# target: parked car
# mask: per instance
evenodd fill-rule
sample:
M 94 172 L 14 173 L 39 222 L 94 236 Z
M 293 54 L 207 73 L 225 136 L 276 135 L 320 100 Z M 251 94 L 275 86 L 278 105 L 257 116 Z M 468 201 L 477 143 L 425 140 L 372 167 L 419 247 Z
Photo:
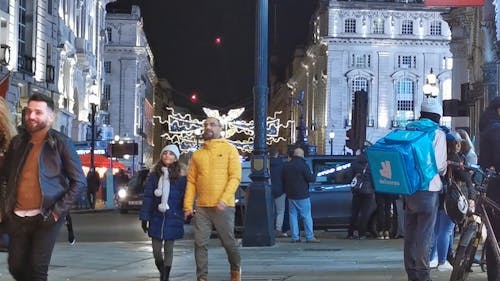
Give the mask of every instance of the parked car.
M 316 176 L 316 181 L 309 184 L 312 216 L 315 229 L 345 229 L 349 226 L 351 214 L 351 208 L 352 196 L 350 183 L 353 177 L 351 169 L 351 163 L 354 159 L 354 156 L 348 155 L 313 155 L 305 158 L 306 162 Z M 248 176 L 250 173 L 250 162 L 243 162 L 242 167 L 242 180 L 239 188 L 236 194 L 236 212 L 235 227 L 237 232 L 242 232 L 244 227 L 245 213 L 245 195 L 251 182 Z M 376 206 L 374 201 L 370 211 L 370 219 L 368 228 L 372 233 L 376 233 Z
M 144 194 L 145 182 L 150 170 L 144 169 L 136 172 L 129 181 L 126 186 L 119 186 L 115 196 L 116 207 L 120 210 L 120 213 L 126 213 L 130 210 L 140 210 L 142 206 Z

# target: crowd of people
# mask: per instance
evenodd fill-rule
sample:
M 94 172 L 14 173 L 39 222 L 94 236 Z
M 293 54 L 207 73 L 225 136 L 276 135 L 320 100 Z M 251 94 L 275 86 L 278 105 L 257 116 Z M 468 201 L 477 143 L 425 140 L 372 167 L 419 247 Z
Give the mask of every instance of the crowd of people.
M 6 102 L 0 98 L 0 196 L 0 233 L 9 233 L 8 265 L 11 275 L 17 280 L 47 280 L 51 255 L 60 228 L 65 222 L 71 224 L 69 211 L 82 190 L 86 188 L 90 207 L 95 209 L 95 193 L 101 184 L 96 170 L 90 170 L 86 177 L 72 140 L 51 128 L 55 117 L 53 100 L 41 94 L 34 94 L 28 98 L 22 128 L 15 129 Z M 480 153 L 478 157 L 467 131 L 440 127 L 434 132 L 433 147 L 438 172 L 426 188 L 408 196 L 381 193 L 375 190 L 365 152 L 360 150 L 351 166 L 353 180 L 352 213 L 347 239 L 365 239 L 370 233 L 367 228 L 369 210 L 374 203 L 377 207 L 377 228 L 373 238 L 384 239 L 404 237 L 404 266 L 410 281 L 429 281 L 431 267 L 441 271 L 452 270 L 453 240 L 458 221 L 443 209 L 443 192 L 454 183 L 466 197 L 470 206 L 474 206 L 475 190 L 470 173 L 458 167 L 447 166 L 447 160 L 467 164 L 479 164 L 484 168 L 500 169 L 500 97 L 495 97 L 480 118 Z M 183 238 L 185 221 L 191 220 L 194 228 L 194 244 L 197 281 L 208 280 L 208 243 L 213 230 L 215 230 L 227 254 L 230 281 L 241 281 L 241 258 L 237 241 L 234 236 L 235 194 L 241 179 L 241 164 L 238 150 L 221 136 L 222 125 L 220 120 L 209 116 L 204 122 L 203 145 L 183 161 L 178 147 L 172 144 L 166 145 L 162 150 L 146 181 L 143 205 L 139 215 L 142 229 L 151 238 L 154 260 L 162 281 L 169 280 L 172 267 L 174 241 Z M 292 243 L 301 242 L 299 219 L 303 224 L 305 243 L 320 243 L 314 232 L 308 183 L 315 182 L 315 175 L 305 162 L 303 149 L 296 147 L 286 161 L 275 147 L 270 149 L 270 182 L 274 201 L 275 237 L 290 237 Z M 439 124 L 442 113 L 442 107 L 435 101 L 425 99 L 419 117 Z M 485 244 L 489 281 L 498 280 L 499 269 L 493 253 L 493 238 Z M 487 196 L 500 203 L 500 179 L 492 179 Z M 491 220 L 498 241 L 500 233 L 500 220 Z

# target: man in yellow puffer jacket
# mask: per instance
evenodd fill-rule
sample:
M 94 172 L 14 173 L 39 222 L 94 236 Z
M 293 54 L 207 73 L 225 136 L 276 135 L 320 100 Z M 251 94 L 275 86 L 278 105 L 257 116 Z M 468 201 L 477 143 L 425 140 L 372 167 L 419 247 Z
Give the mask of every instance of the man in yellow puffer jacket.
M 203 133 L 204 143 L 202 147 L 193 154 L 189 168 L 186 191 L 184 201 L 184 214 L 186 219 L 193 216 L 193 206 L 196 197 L 196 213 L 193 218 L 195 242 L 195 256 L 198 281 L 206 281 L 208 272 L 208 244 L 211 232 L 214 226 L 226 251 L 230 265 L 231 281 L 241 281 L 240 255 L 238 245 L 234 236 L 235 198 L 235 194 L 241 179 L 241 163 L 237 149 L 221 137 L 222 125 L 218 119 L 210 117 L 205 120 Z

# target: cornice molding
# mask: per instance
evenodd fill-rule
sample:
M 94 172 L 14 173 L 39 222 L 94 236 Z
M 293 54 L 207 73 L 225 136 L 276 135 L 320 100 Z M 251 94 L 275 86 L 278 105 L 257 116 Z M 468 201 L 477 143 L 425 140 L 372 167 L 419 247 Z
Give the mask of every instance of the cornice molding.
M 439 12 L 426 10 L 418 11 L 413 11 L 410 13 L 407 11 L 383 10 L 378 10 L 372 9 L 368 10 L 365 6 L 363 10 L 357 9 L 344 9 L 346 8 L 339 9 L 335 8 L 330 10 L 330 17 L 351 18 L 360 18 L 364 17 L 369 18 L 383 18 L 388 19 L 392 16 L 398 19 L 423 19 L 427 20 L 440 19 Z
M 325 39 L 330 44 L 341 44 L 350 45 L 351 49 L 353 45 L 366 45 L 389 46 L 416 46 L 445 47 L 449 46 L 449 40 L 426 40 L 414 39 L 416 40 L 408 39 L 402 39 L 398 40 L 384 39 L 383 40 L 379 39 L 353 38 L 348 38 L 330 37 Z

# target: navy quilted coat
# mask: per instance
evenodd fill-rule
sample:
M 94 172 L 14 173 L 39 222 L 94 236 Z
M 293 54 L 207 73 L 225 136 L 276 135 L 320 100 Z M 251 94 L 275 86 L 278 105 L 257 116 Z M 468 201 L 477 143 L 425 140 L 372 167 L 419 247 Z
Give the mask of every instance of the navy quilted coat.
M 186 185 L 186 177 L 184 176 L 179 177 L 175 182 L 170 181 L 170 190 L 168 202 L 170 208 L 167 212 L 163 213 L 158 210 L 158 205 L 160 204 L 161 198 L 154 195 L 154 191 L 157 187 L 159 178 L 156 174 L 150 173 L 146 181 L 143 203 L 139 216 L 141 220 L 149 221 L 149 228 L 148 233 L 149 237 L 155 238 L 161 240 L 174 240 L 182 238 L 184 234 L 184 223 L 183 202 Z

